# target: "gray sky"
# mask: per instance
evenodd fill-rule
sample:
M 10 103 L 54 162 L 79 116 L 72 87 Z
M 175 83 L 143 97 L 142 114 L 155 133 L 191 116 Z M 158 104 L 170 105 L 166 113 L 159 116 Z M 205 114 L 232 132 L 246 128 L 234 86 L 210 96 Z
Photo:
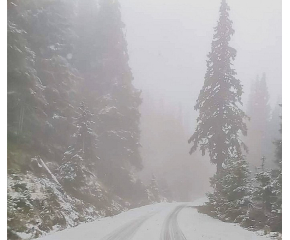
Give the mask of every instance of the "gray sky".
M 167 104 L 173 104 L 177 106 L 181 101 L 185 113 L 189 110 L 196 117 L 193 107 L 203 83 L 206 69 L 206 56 L 210 50 L 213 33 L 213 29 L 217 23 L 219 12 L 220 0 L 120 0 L 122 8 L 123 20 L 126 25 L 126 35 L 130 58 L 130 63 L 135 79 L 134 83 L 139 89 L 146 90 L 158 97 L 162 97 Z M 245 93 L 243 97 L 245 106 L 251 82 L 259 73 L 266 72 L 268 86 L 271 97 L 271 105 L 275 104 L 278 96 L 281 92 L 282 78 L 282 0 L 228 0 L 231 9 L 230 17 L 233 21 L 233 26 L 236 32 L 230 44 L 237 49 L 237 56 L 234 66 L 243 85 Z

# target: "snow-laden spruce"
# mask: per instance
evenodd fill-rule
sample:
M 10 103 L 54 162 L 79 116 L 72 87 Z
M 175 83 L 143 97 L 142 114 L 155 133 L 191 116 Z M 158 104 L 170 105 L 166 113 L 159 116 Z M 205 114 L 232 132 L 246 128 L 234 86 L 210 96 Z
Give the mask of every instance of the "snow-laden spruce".
M 217 172 L 221 172 L 223 162 L 232 158 L 242 157 L 242 148 L 246 148 L 245 144 L 241 141 L 240 136 L 241 133 L 245 135 L 247 131 L 246 125 L 243 120 L 246 119 L 246 115 L 238 105 L 242 104 L 241 97 L 243 92 L 240 80 L 236 78 L 236 72 L 232 67 L 236 54 L 236 50 L 229 45 L 230 38 L 234 33 L 232 26 L 232 22 L 229 18 L 229 7 L 225 0 L 223 0 L 220 9 L 220 15 L 217 26 L 214 29 L 214 34 L 210 53 L 208 54 L 207 67 L 204 84 L 199 95 L 194 109 L 199 111 L 199 115 L 197 119 L 197 126 L 195 132 L 189 139 L 189 143 L 194 142 L 190 152 L 191 154 L 199 147 L 203 155 L 208 151 L 212 163 L 216 164 L 217 168 Z

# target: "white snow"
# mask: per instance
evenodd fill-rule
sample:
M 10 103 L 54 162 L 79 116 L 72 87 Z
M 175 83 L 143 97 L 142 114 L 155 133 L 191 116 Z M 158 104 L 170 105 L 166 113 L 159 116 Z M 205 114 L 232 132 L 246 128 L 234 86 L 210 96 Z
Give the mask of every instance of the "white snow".
M 248 231 L 237 224 L 230 223 L 226 223 L 203 214 L 198 213 L 196 209 L 188 207 L 183 209 L 178 216 L 179 227 L 185 236 L 187 240 L 248 240 L 269 240 L 269 237 L 259 236 L 257 232 Z M 194 203 L 189 205 L 195 205 Z
M 159 203 L 157 204 L 149 205 L 127 211 L 112 217 L 101 218 L 93 222 L 81 224 L 79 226 L 55 233 L 44 237 L 39 239 L 44 240 L 78 240 L 82 239 L 89 240 L 98 240 L 102 238 L 126 224 L 130 222 L 138 219 L 141 217 L 159 212 L 163 210 L 171 209 L 172 205 L 169 203 Z
M 45 168 L 47 171 L 51 176 L 56 183 L 60 185 L 60 184 L 57 179 L 52 173 L 47 166 L 43 161 L 41 158 L 40 160 L 42 164 Z
M 122 230 L 129 228 L 134 229 L 130 233 L 128 239 L 139 240 L 160 240 L 161 233 L 163 230 L 165 220 L 176 207 L 184 203 L 159 203 L 157 204 L 149 205 L 127 211 L 115 216 L 111 217 L 102 218 L 90 223 L 85 223 L 73 228 L 67 229 L 41 238 L 38 240 L 77 240 L 81 239 L 90 240 L 105 240 L 108 235 L 110 239 L 115 239 L 114 237 L 126 238 L 126 231 Z M 189 203 L 185 203 L 188 206 L 181 210 L 177 217 L 178 224 L 180 229 L 183 233 L 187 240 L 234 240 L 269 240 L 270 237 L 260 236 L 255 232 L 251 232 L 244 229 L 236 224 L 226 223 L 220 221 L 203 214 L 198 213 L 196 209 L 191 207 L 204 203 L 203 202 L 207 199 L 203 198 L 197 201 Z M 138 227 L 134 228 L 134 223 Z

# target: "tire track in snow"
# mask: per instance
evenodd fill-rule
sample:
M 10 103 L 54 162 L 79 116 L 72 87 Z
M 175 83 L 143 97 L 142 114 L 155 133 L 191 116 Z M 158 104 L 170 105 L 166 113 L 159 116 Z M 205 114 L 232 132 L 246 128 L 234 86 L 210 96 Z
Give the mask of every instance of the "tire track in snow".
M 177 219 L 178 214 L 185 206 L 186 205 L 183 205 L 176 207 L 168 216 L 165 220 L 161 234 L 160 239 L 161 240 L 186 240 L 185 236 L 184 235 L 180 229 L 178 224 Z
M 104 240 L 130 240 L 134 236 L 137 231 L 145 221 L 157 213 L 153 213 L 139 218 L 137 220 L 133 220 L 123 226 L 122 226 L 108 235 L 101 239 Z

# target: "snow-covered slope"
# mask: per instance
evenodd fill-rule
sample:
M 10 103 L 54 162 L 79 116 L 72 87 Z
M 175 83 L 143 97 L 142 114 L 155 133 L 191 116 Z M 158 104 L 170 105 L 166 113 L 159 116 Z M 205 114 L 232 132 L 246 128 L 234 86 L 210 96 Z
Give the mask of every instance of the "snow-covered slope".
M 172 240 L 202 240 L 206 239 L 217 240 L 249 240 L 253 239 L 261 240 L 270 238 L 264 236 L 260 236 L 255 232 L 248 231 L 235 224 L 225 223 L 202 214 L 198 213 L 196 209 L 191 207 L 203 202 L 199 200 L 198 202 L 188 203 L 161 203 L 145 206 L 127 211 L 115 216 L 103 218 L 90 223 L 82 224 L 76 227 L 52 234 L 44 237 L 38 240 L 77 240 L 81 239 L 90 240 L 131 240 Z

